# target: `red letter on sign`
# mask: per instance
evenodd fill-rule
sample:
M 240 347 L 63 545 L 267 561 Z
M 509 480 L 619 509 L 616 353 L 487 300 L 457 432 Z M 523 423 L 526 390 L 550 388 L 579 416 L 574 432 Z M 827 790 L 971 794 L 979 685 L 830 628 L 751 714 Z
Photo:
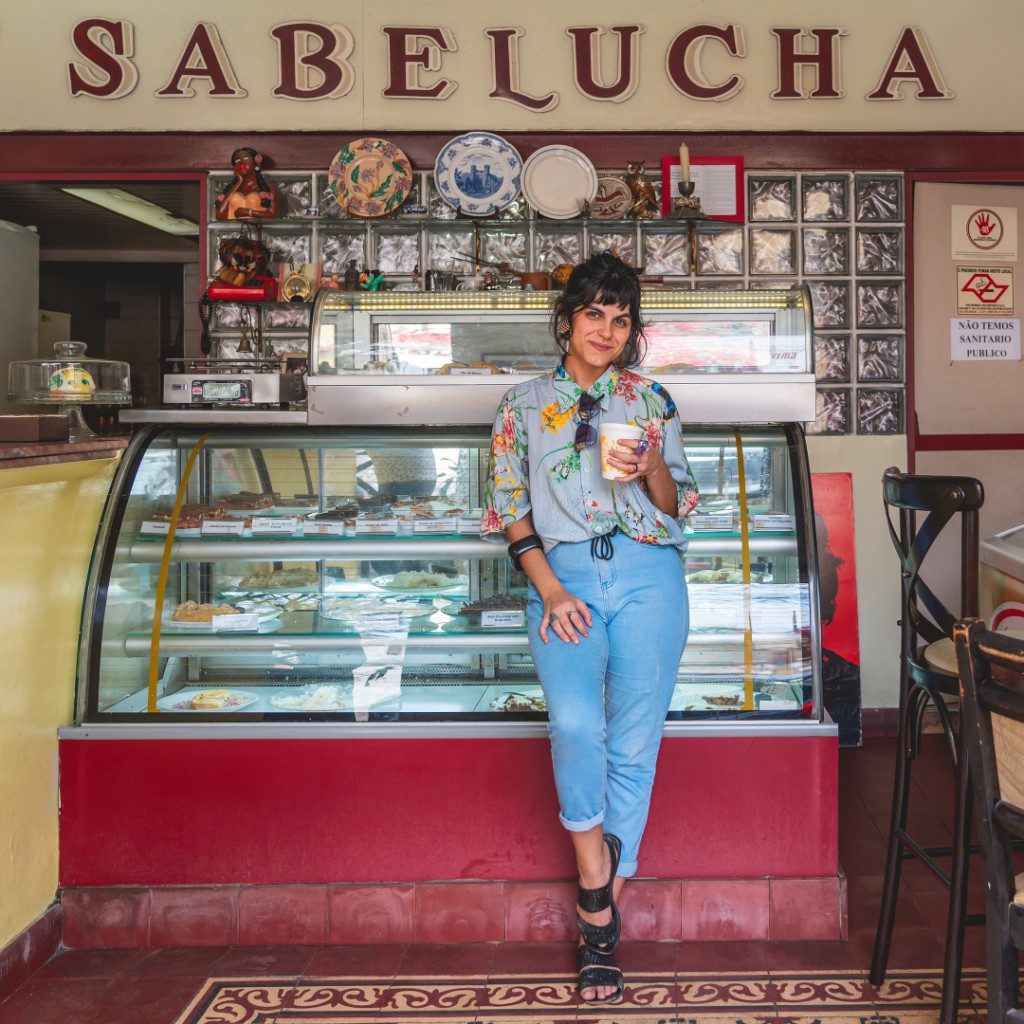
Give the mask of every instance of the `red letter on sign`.
M 271 35 L 277 40 L 279 53 L 280 83 L 273 91 L 272 95 L 301 100 L 311 100 L 340 97 L 348 93 L 354 84 L 354 71 L 348 59 L 353 49 L 353 39 L 347 29 L 340 25 L 329 26 L 312 22 L 298 22 L 280 25 L 271 30 Z
M 388 85 L 381 93 L 386 97 L 432 99 L 446 99 L 457 87 L 457 83 L 442 78 L 430 87 L 419 83 L 417 68 L 435 72 L 440 71 L 442 51 L 453 52 L 458 50 L 453 36 L 449 28 L 426 28 L 382 27 L 388 39 L 388 64 L 389 70 Z M 409 50 L 409 42 L 425 41 L 419 50 Z
M 155 94 L 160 97 L 192 97 L 196 95 L 192 82 L 197 78 L 207 78 L 209 83 L 208 96 L 239 98 L 246 96 L 246 92 L 239 84 L 215 25 L 211 23 L 198 23 L 195 28 L 167 85 Z
M 492 98 L 496 98 L 512 102 L 536 112 L 545 112 L 557 106 L 560 96 L 555 91 L 540 97 L 528 95 L 520 89 L 519 49 L 519 39 L 525 32 L 520 28 L 498 28 L 485 30 L 492 43 L 492 88 L 488 95 Z
M 117 99 L 130 93 L 138 82 L 138 73 L 133 61 L 133 28 L 130 22 L 99 19 L 88 19 L 75 25 L 71 37 L 76 50 L 90 63 L 86 65 L 69 61 L 68 71 L 71 96 L 85 95 L 105 99 Z
M 778 87 L 770 96 L 775 99 L 826 98 L 841 98 L 843 94 L 839 73 L 840 54 L 839 47 L 841 37 L 846 34 L 846 30 L 839 28 L 813 28 L 806 32 L 802 29 L 784 28 L 772 28 L 772 32 L 778 39 Z M 803 65 L 815 68 L 816 85 L 810 92 L 796 84 L 797 67 Z M 812 36 L 817 40 L 817 50 L 797 49 L 796 40 Z
M 715 85 L 708 80 L 701 67 L 701 56 L 708 39 L 716 39 L 722 42 L 732 56 L 745 58 L 747 54 L 742 27 L 730 24 L 724 28 L 708 25 L 696 25 L 682 32 L 673 40 L 666 57 L 666 69 L 672 83 L 682 94 L 694 99 L 720 101 L 725 100 L 736 94 L 743 87 L 744 81 L 742 77 L 734 75 L 721 84 Z
M 877 86 L 866 98 L 873 100 L 899 100 L 904 98 L 900 87 L 903 81 L 913 81 L 917 83 L 916 99 L 952 99 L 955 94 L 947 88 L 934 56 L 925 38 L 922 30 L 908 27 L 902 33 Z
M 573 39 L 574 59 L 574 76 L 577 89 L 588 98 L 605 101 L 622 102 L 632 95 L 638 85 L 638 58 L 639 36 L 645 30 L 643 25 L 611 26 L 611 31 L 619 37 L 618 54 L 618 76 L 612 85 L 600 85 L 600 39 L 606 30 L 595 26 L 589 27 L 566 28 L 566 33 Z

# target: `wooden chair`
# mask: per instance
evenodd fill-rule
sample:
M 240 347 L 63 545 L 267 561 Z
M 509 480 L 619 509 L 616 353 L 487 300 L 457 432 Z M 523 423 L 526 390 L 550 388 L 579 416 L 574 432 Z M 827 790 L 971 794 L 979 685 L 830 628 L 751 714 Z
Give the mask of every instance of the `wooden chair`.
M 962 729 L 965 733 L 979 834 L 984 855 L 986 896 L 988 1024 L 1024 1024 L 1024 1014 L 1018 1008 L 1018 950 L 1024 949 L 1024 872 L 1015 877 L 1010 853 L 1015 841 L 1024 840 L 1024 639 L 986 631 L 984 621 L 974 618 L 956 623 L 955 637 L 961 691 Z
M 966 908 L 970 818 L 969 776 L 961 749 L 963 741 L 954 725 L 946 702 L 960 693 L 952 633 L 957 618 L 923 581 L 920 569 L 939 535 L 956 516 L 960 516 L 961 616 L 977 614 L 978 576 L 978 512 L 985 498 L 981 482 L 969 477 L 910 476 L 893 467 L 883 474 L 883 494 L 888 528 L 901 563 L 901 621 L 899 733 L 883 893 L 870 974 L 871 983 L 878 986 L 885 980 L 904 859 L 915 856 L 950 889 L 940 1024 L 956 1024 L 965 924 L 982 924 L 983 915 L 967 916 Z M 935 708 L 945 737 L 956 782 L 955 832 L 951 846 L 923 847 L 907 833 L 912 763 L 920 750 L 923 717 L 929 704 Z M 936 862 L 936 857 L 951 857 L 948 873 Z M 899 530 L 893 526 L 893 509 L 898 512 Z M 925 516 L 918 530 L 916 517 Z

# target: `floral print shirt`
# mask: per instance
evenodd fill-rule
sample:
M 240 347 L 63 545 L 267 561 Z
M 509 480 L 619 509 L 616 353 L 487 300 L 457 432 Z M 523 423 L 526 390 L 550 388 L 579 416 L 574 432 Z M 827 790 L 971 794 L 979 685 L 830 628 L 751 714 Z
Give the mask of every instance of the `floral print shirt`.
M 610 366 L 587 391 L 598 402 L 590 421 L 599 434 L 601 421 L 641 425 L 651 446 L 659 448 L 678 489 L 678 513 L 675 519 L 659 510 L 650 500 L 642 480 L 620 483 L 602 478 L 599 442 L 575 452 L 574 443 L 579 422 L 578 403 L 582 390 L 561 365 L 555 371 L 511 387 L 502 400 L 493 429 L 489 477 L 484 498 L 483 536 L 499 533 L 531 511 L 535 530 L 549 551 L 558 542 L 582 542 L 618 529 L 641 543 L 687 547 L 682 522 L 698 503 L 697 487 L 684 450 L 680 421 L 674 402 L 660 384 L 630 371 Z

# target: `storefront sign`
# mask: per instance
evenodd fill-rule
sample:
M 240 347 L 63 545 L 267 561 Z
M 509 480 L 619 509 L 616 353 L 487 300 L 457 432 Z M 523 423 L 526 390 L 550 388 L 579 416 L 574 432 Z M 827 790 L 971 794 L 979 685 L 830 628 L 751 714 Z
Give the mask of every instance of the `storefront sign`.
M 1019 361 L 1021 357 L 1020 330 L 1020 319 L 951 318 L 951 360 L 956 361 L 977 361 L 998 360 Z
M 987 315 L 1013 315 L 1013 269 L 1008 267 L 987 267 L 957 265 L 957 312 L 962 315 L 979 313 Z
M 288 14 L 272 0 L 249 0 L 244 19 L 230 17 L 215 6 L 160 5 L 144 0 L 98 8 L 93 0 L 65 0 L 58 18 L 41 18 L 32 5 L 12 5 L 5 13 L 0 66 L 6 101 L 0 113 L 0 130 L 249 130 L 412 129 L 527 128 L 590 130 L 775 130 L 1007 130 L 1016 128 L 1013 93 L 1004 80 L 1016 61 L 1013 41 L 1023 26 L 1020 13 L 1007 3 L 977 24 L 969 47 L 964 45 L 959 11 L 936 5 L 921 7 L 922 23 L 907 25 L 900 10 L 884 0 L 866 0 L 844 8 L 842 26 L 815 18 L 810 8 L 783 19 L 776 5 L 743 6 L 712 0 L 693 10 L 670 0 L 647 0 L 642 23 L 616 0 L 594 0 L 578 9 L 579 22 L 538 0 L 522 0 L 514 9 L 514 26 L 488 5 L 439 0 L 431 5 L 387 4 L 339 7 L 321 20 Z
M 953 259 L 983 257 L 987 260 L 1014 262 L 1017 258 L 1017 210 L 1013 207 L 980 207 L 965 205 L 952 205 L 951 210 L 951 246 Z

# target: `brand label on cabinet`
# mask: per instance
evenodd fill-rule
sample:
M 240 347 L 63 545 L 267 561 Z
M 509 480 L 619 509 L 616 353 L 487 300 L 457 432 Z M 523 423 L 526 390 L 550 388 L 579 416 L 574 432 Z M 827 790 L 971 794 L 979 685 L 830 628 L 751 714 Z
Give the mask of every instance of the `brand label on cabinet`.
M 140 532 L 143 535 L 158 535 L 165 536 L 169 533 L 170 523 L 167 521 L 145 521 L 141 523 Z
M 252 517 L 251 528 L 254 535 L 259 534 L 282 535 L 291 536 L 294 532 L 298 525 L 298 520 L 293 517 Z
M 521 628 L 524 624 L 524 613 L 520 610 L 492 610 L 481 612 L 481 627 L 486 628 Z
M 721 513 L 691 514 L 687 520 L 695 532 L 708 531 L 732 531 L 734 523 L 733 515 L 730 511 Z
M 244 530 L 244 520 L 208 520 L 202 522 L 201 531 L 202 536 L 235 536 L 239 537 L 243 536 Z
M 757 514 L 753 516 L 753 530 L 778 531 L 790 531 L 795 529 L 795 517 L 789 514 L 772 513 L 768 514 Z
M 214 615 L 211 619 L 211 627 L 214 632 L 247 631 L 257 631 L 259 626 L 259 617 L 257 613 L 241 613 L 239 614 L 230 614 Z
M 459 521 L 457 517 L 445 517 L 429 520 L 416 520 L 413 524 L 413 532 L 416 534 L 446 534 L 456 532 L 459 525 Z
M 356 534 L 397 534 L 398 522 L 397 517 L 393 518 L 368 520 L 356 519 Z
M 345 530 L 345 523 L 341 521 L 315 521 L 303 523 L 303 534 L 306 536 L 344 536 Z

